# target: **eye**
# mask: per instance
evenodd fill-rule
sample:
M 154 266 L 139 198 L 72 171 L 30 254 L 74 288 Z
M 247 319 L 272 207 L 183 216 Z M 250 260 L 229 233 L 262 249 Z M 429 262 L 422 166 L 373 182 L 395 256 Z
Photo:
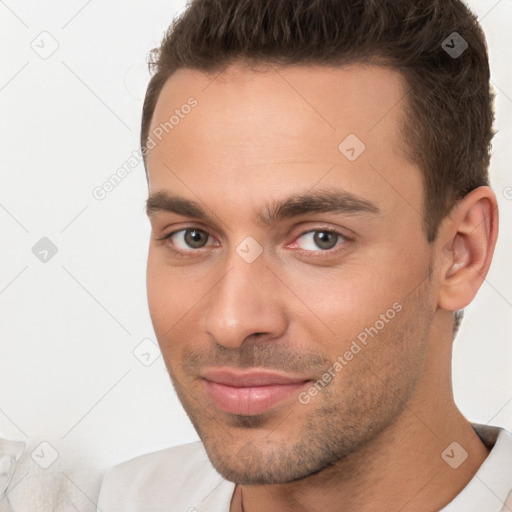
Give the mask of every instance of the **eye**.
M 302 234 L 297 240 L 296 244 L 302 249 L 310 251 L 328 251 L 342 244 L 346 239 L 341 233 L 331 230 L 325 230 L 313 230 Z
M 192 249 L 200 249 L 206 246 L 210 236 L 208 232 L 195 228 L 188 228 L 173 232 L 160 239 L 163 240 L 169 240 L 174 247 L 178 250 L 182 250 L 186 251 Z

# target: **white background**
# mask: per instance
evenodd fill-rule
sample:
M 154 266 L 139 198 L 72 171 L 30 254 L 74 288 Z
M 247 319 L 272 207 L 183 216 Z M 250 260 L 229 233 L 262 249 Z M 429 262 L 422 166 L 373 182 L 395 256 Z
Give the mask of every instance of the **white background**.
M 150 2 L 93 1 L 42 2 L 0 1 L 0 46 L 2 51 L 0 74 L 0 224 L 1 228 L 0 293 L 1 323 L 0 368 L 0 436 L 27 442 L 22 473 L 15 474 L 18 484 L 10 495 L 13 506 L 37 491 L 37 483 L 49 478 L 72 496 L 76 511 L 93 510 L 101 478 L 107 467 L 143 453 L 198 439 L 175 396 L 161 357 L 146 367 L 132 353 L 143 339 L 155 340 L 147 308 L 145 284 L 145 267 L 150 225 L 143 211 L 147 188 L 143 165 L 138 165 L 102 202 L 93 197 L 92 190 L 106 181 L 138 149 L 140 113 L 148 75 L 145 63 L 149 49 L 158 45 L 161 35 L 185 2 L 154 0 Z M 489 44 L 493 82 L 496 87 L 497 131 L 491 173 L 500 208 L 501 230 L 492 268 L 474 303 L 469 307 L 454 349 L 453 377 L 456 400 L 464 414 L 473 421 L 512 428 L 512 268 L 512 200 L 506 198 L 507 187 L 511 187 L 512 93 L 511 48 L 512 0 L 474 0 L 469 3 L 482 22 Z M 58 459 L 45 471 L 29 455 L 45 440 L 58 452 Z M 40 238 L 47 237 L 59 248 L 57 254 L 44 264 L 31 251 Z M 52 44 L 59 47 L 47 60 L 40 57 L 30 45 L 48 50 Z

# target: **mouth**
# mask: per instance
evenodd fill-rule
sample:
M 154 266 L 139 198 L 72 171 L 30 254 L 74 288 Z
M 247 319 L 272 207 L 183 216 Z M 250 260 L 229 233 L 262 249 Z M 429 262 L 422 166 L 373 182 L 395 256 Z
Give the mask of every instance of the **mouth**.
M 258 369 L 210 368 L 200 375 L 205 383 L 207 393 L 214 406 L 220 410 L 233 414 L 250 416 L 264 413 L 285 400 L 297 395 L 301 390 L 307 386 L 310 380 L 300 377 L 295 377 L 285 374 Z

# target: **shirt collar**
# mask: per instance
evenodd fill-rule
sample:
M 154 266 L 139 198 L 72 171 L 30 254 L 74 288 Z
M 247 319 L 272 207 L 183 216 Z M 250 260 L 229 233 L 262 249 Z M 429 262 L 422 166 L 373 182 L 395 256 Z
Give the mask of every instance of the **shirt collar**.
M 512 509 L 512 434 L 503 428 L 475 423 L 471 423 L 473 428 L 482 441 L 490 450 L 489 454 L 473 477 L 462 491 L 444 508 L 439 512 L 504 512 Z

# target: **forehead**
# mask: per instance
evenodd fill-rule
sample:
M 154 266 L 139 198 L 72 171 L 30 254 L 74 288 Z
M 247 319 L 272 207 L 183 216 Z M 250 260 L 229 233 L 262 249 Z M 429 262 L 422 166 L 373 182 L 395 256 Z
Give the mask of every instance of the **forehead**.
M 400 138 L 395 130 L 400 124 L 405 93 L 401 74 L 389 68 L 356 64 L 343 67 L 311 66 L 289 66 L 285 67 L 262 65 L 254 69 L 242 64 L 232 64 L 221 73 L 207 73 L 197 70 L 182 68 L 176 71 L 166 82 L 159 96 L 151 124 L 150 131 L 170 120 L 171 115 L 181 108 L 189 97 L 198 101 L 190 117 L 196 118 L 200 116 L 202 126 L 194 126 L 195 137 L 202 136 L 210 140 L 223 139 L 228 135 L 240 140 L 247 135 L 246 131 L 261 128 L 257 133 L 251 133 L 253 139 L 271 138 L 280 128 L 286 126 L 288 136 L 306 136 L 314 143 L 334 135 L 341 136 L 345 130 L 351 130 L 370 142 L 371 132 L 379 128 L 376 133 L 394 135 L 396 144 Z M 169 135 L 175 135 L 186 130 L 183 122 L 179 131 L 175 125 Z M 217 121 L 219 130 L 211 131 L 211 124 Z M 243 130 L 242 122 L 248 130 Z
M 158 100 L 150 127 L 150 137 L 159 131 L 160 137 L 153 137 L 156 144 L 147 157 L 150 193 L 171 188 L 184 192 L 206 190 L 222 194 L 250 184 L 255 197 L 279 190 L 302 191 L 301 186 L 313 186 L 320 181 L 327 186 L 338 184 L 348 191 L 358 194 L 388 195 L 389 201 L 398 201 L 390 195 L 409 197 L 409 202 L 421 203 L 421 176 L 417 167 L 407 157 L 401 131 L 406 100 L 402 76 L 396 71 L 384 67 L 355 65 L 342 67 L 308 66 L 285 67 L 267 66 L 252 70 L 242 64 L 233 64 L 221 73 L 207 73 L 190 69 L 179 69 L 166 82 Z

